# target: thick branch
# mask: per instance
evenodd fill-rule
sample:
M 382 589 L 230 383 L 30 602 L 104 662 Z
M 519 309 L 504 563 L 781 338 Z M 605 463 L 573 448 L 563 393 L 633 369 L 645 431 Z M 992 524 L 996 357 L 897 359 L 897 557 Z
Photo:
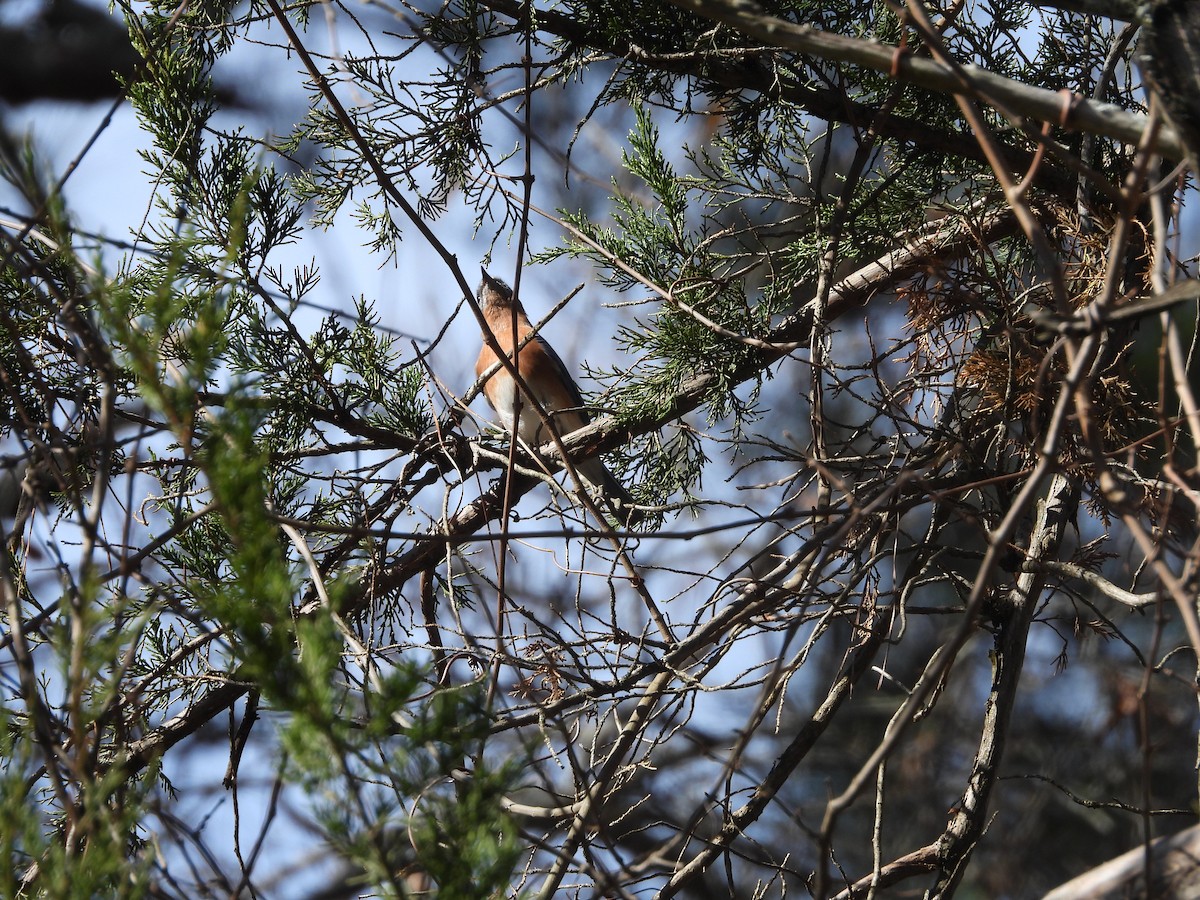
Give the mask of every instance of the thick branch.
M 998 777 L 1019 685 L 1032 617 L 1045 582 L 1044 574 L 1023 571 L 1003 608 L 996 611 L 998 629 L 993 665 L 993 684 L 986 703 L 980 742 L 964 794 L 940 841 L 942 874 L 930 897 L 951 897 L 984 830 L 990 796 Z M 1033 560 L 1052 558 L 1056 555 L 1068 523 L 1069 511 L 1077 502 L 1078 489 L 1059 473 L 1052 479 L 1045 498 L 1039 502 L 1026 556 Z
M 1039 2 L 1034 0 L 1034 5 L 1039 7 L 1057 9 L 1064 11 L 1097 16 L 1128 22 L 1136 21 L 1139 15 L 1138 4 L 1132 0 L 1051 0 L 1043 0 Z
M 1156 839 L 1147 846 L 1137 847 L 1059 886 L 1045 896 L 1045 900 L 1095 900 L 1106 897 L 1142 897 L 1175 898 L 1196 897 L 1200 889 L 1200 826 L 1193 826 L 1176 834 Z M 1148 887 L 1144 882 L 1147 852 L 1151 857 L 1154 882 Z
M 1147 119 L 1107 103 L 1076 98 L 1065 99 L 1061 93 L 1027 85 L 970 64 L 952 66 L 910 54 L 898 48 L 871 41 L 846 37 L 770 16 L 749 0 L 670 0 L 675 5 L 727 25 L 770 46 L 780 47 L 831 61 L 849 63 L 888 74 L 901 81 L 938 92 L 975 97 L 1016 114 L 1044 122 L 1052 122 L 1136 145 L 1147 127 Z M 1173 129 L 1162 128 L 1155 149 L 1164 156 L 1177 161 L 1187 156 L 1185 147 Z
M 759 54 L 711 52 L 650 53 L 635 45 L 618 40 L 610 40 L 603 32 L 588 28 L 575 18 L 550 10 L 538 12 L 538 29 L 574 44 L 591 48 L 654 70 L 695 79 L 728 91 L 752 91 L 791 103 L 823 121 L 846 124 L 861 129 L 871 128 L 875 133 L 922 150 L 941 153 L 982 163 L 987 160 L 974 136 L 966 132 L 944 130 L 912 117 L 881 111 L 878 106 L 853 100 L 843 91 L 820 87 L 814 84 L 797 84 L 785 78 Z M 1066 172 L 1044 163 L 1037 171 L 1038 182 L 1051 189 L 1065 189 Z M 515 0 L 486 0 L 487 7 L 518 21 L 524 7 Z M 1005 149 L 1016 171 L 1028 171 L 1035 155 L 1023 148 L 1010 146 Z M 764 47 L 763 53 L 776 52 Z

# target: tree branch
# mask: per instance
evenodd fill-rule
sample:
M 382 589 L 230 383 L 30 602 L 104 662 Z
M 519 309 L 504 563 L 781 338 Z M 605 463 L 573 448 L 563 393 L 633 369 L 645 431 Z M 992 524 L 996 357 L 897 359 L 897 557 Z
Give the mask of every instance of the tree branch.
M 971 96 L 1031 118 L 1113 138 L 1129 145 L 1136 145 L 1147 127 L 1147 117 L 1133 114 L 1111 104 L 1076 97 L 1024 84 L 968 63 L 952 66 L 912 55 L 901 48 L 835 34 L 767 15 L 751 0 L 669 0 L 675 5 L 731 27 L 770 46 L 781 47 L 827 60 L 849 63 L 891 75 L 899 80 L 937 92 Z M 1176 162 L 1186 157 L 1186 149 L 1174 129 L 1162 128 L 1153 149 Z

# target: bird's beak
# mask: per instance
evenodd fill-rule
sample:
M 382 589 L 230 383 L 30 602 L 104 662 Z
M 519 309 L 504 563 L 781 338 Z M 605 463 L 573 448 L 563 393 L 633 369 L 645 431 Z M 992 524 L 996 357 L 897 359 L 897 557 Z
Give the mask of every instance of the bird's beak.
M 481 266 L 481 272 L 483 280 L 483 284 L 489 289 L 498 293 L 504 293 L 503 284 L 492 276 Z

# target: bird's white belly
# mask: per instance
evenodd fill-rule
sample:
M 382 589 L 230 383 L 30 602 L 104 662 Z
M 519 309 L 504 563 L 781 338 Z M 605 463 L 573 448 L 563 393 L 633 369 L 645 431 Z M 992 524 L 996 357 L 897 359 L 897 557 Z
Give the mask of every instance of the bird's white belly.
M 515 381 L 507 371 L 502 370 L 493 377 L 493 399 L 502 424 L 507 430 L 512 428 L 513 415 L 520 395 Z M 541 422 L 537 413 L 526 400 L 520 403 L 518 431 L 520 438 L 528 444 L 535 447 L 540 445 Z

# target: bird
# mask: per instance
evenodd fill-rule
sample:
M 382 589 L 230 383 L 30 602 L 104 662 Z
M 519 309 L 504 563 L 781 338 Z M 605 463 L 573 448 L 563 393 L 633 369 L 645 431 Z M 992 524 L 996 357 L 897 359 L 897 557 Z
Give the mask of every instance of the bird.
M 591 417 L 578 388 L 563 361 L 539 332 L 526 342 L 534 330 L 522 305 L 508 285 L 483 269 L 477 297 L 489 330 L 502 350 L 512 359 L 513 348 L 522 344 L 516 355 L 516 364 L 526 388 L 554 424 L 558 435 L 564 435 L 590 424 Z M 514 410 L 517 414 L 516 432 L 522 441 L 535 449 L 552 438 L 538 412 L 521 393 L 511 373 L 502 365 L 484 382 L 483 393 L 504 427 L 512 430 Z M 597 456 L 573 462 L 575 470 L 592 493 L 608 500 L 619 521 L 628 527 L 642 518 L 629 492 Z M 501 360 L 485 338 L 476 366 L 476 377 L 481 378 Z

